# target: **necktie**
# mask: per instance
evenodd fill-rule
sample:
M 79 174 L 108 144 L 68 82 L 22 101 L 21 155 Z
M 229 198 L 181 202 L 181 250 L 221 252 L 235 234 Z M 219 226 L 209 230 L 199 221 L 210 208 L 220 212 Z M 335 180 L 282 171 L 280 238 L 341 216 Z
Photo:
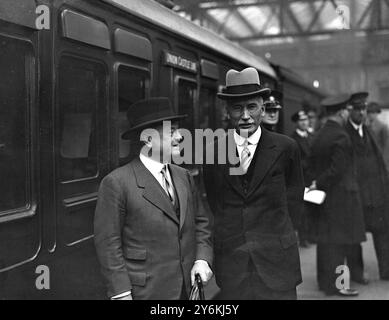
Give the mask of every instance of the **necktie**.
M 174 190 L 172 185 L 169 181 L 167 175 L 168 166 L 169 165 L 165 164 L 161 171 L 163 179 L 162 178 L 163 187 L 173 205 L 175 204 Z
M 249 143 L 247 139 L 246 139 L 243 145 L 243 150 L 241 154 L 241 167 L 243 171 L 244 174 L 248 173 L 247 172 L 252 159 L 250 151 L 248 147 Z

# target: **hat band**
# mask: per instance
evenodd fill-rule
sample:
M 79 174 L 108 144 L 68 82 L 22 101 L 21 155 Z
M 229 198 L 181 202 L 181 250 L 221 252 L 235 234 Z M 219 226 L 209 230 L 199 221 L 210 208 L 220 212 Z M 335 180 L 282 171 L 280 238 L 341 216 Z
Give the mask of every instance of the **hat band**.
M 224 92 L 224 93 L 229 94 L 244 94 L 253 92 L 257 91 L 261 89 L 260 85 L 256 84 L 247 84 L 243 85 L 227 86 Z

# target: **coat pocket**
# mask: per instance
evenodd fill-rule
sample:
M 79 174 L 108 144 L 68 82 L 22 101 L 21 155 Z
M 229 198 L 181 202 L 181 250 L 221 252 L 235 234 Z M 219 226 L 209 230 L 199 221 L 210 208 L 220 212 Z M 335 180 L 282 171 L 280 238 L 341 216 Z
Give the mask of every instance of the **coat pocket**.
M 129 273 L 131 284 L 134 285 L 141 286 L 145 286 L 146 282 L 146 273 L 140 272 L 131 272 Z
M 146 250 L 144 249 L 136 249 L 126 248 L 124 251 L 124 255 L 126 259 L 134 260 L 138 260 L 143 261 L 141 260 L 146 260 L 146 255 L 147 257 Z

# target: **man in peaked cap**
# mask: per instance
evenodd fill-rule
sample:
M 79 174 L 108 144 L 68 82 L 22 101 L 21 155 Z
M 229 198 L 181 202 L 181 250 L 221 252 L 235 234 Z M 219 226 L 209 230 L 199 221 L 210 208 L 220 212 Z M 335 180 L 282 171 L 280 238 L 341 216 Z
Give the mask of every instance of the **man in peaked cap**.
M 311 140 L 312 137 L 308 131 L 309 127 L 309 120 L 308 116 L 304 110 L 300 110 L 292 115 L 291 119 L 294 124 L 295 122 L 296 128 L 291 135 L 291 136 L 297 143 L 300 151 L 302 167 L 304 176 L 304 181 L 309 184 L 308 177 L 308 160 L 310 156 Z M 310 231 L 311 233 L 308 217 L 307 215 L 308 209 L 304 204 L 304 208 L 301 214 L 300 224 L 297 227 L 299 237 L 299 241 L 300 247 L 309 247 L 308 240 Z
M 368 92 L 358 92 L 351 95 L 349 106 L 350 112 L 350 118 L 346 125 L 346 129 L 351 139 L 356 159 L 358 181 L 365 220 L 366 230 L 372 233 L 378 262 L 380 278 L 384 280 L 389 280 L 389 203 L 388 199 L 389 187 L 389 180 L 382 153 L 382 151 L 378 145 L 375 137 L 371 130 L 365 124 Z M 354 271 L 351 275 L 352 280 L 362 284 L 367 284 L 368 280 L 364 277 L 363 266 L 362 245 L 355 245 L 353 248 L 353 261 Z
M 215 219 L 215 272 L 216 280 L 221 290 L 220 299 L 244 299 L 248 300 L 265 299 L 296 299 L 296 286 L 301 283 L 300 262 L 296 236 L 292 220 L 301 211 L 304 189 L 299 150 L 296 142 L 288 137 L 266 130 L 261 124 L 265 115 L 264 100 L 268 97 L 270 90 L 261 86 L 258 73 L 255 68 L 247 68 L 242 71 L 230 70 L 226 76 L 226 88 L 217 96 L 226 101 L 230 124 L 234 129 L 228 138 L 233 142 L 231 151 L 239 157 L 240 175 L 232 175 L 230 170 L 236 167 L 233 163 L 209 165 L 204 166 L 204 179 L 209 203 Z M 215 159 L 218 159 L 218 143 L 214 144 Z
M 264 103 L 265 109 L 265 115 L 262 123 L 265 128 L 271 131 L 276 132 L 279 121 L 280 110 L 282 109 L 280 102 L 282 99 L 282 95 L 280 92 L 273 90 L 268 98 L 269 99 L 266 99 Z
M 178 130 L 177 121 L 185 116 L 175 114 L 168 98 L 152 98 L 137 102 L 129 108 L 128 117 L 130 124 L 129 131 L 123 134 L 123 139 L 140 139 L 139 156 L 128 164 L 115 170 L 103 179 L 100 186 L 94 224 L 96 249 L 108 290 L 108 297 L 112 299 L 144 300 L 187 299 L 196 274 L 199 274 L 205 283 L 212 277 L 211 267 L 213 256 L 211 240 L 211 225 L 209 217 L 204 209 L 193 180 L 188 171 L 170 163 L 172 156 L 179 154 L 179 143 L 182 138 Z M 172 122 L 171 127 L 167 129 L 165 121 Z
M 359 244 L 366 239 L 363 215 L 355 169 L 355 160 L 351 140 L 344 127 L 348 118 L 348 112 L 347 107 L 350 95 L 344 94 L 330 97 L 322 101 L 322 106 L 326 108 L 328 119 L 323 127 L 317 134 L 312 144 L 310 161 L 310 175 L 313 179 L 310 190 L 318 189 L 326 192 L 326 198 L 323 204 L 319 207 L 317 249 L 317 273 L 319 286 L 327 295 L 356 296 L 358 292 L 350 288 L 337 286 L 337 267 L 344 265 L 345 259 L 349 258 L 352 246 Z

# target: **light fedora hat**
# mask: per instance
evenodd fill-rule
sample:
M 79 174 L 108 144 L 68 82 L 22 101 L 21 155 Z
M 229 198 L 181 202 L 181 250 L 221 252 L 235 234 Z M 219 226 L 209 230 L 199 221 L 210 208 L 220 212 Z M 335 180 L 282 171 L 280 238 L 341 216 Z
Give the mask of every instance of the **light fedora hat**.
M 239 71 L 232 69 L 227 72 L 226 77 L 226 86 L 221 93 L 218 93 L 218 97 L 225 100 L 230 99 L 253 96 L 259 95 L 263 97 L 267 97 L 271 91 L 269 88 L 263 88 L 260 83 L 259 75 L 256 69 L 252 67 L 249 67 L 239 72 Z

